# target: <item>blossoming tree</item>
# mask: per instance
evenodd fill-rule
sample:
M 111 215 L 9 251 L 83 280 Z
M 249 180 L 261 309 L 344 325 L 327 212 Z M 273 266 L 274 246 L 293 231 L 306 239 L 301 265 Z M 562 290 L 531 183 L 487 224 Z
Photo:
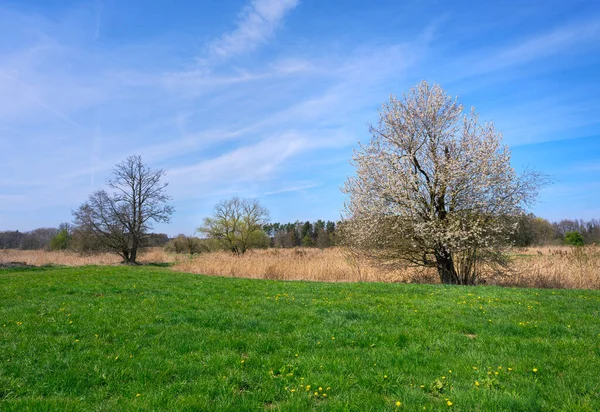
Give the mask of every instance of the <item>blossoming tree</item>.
M 370 127 L 371 141 L 355 152 L 353 159 L 356 175 L 348 179 L 342 191 L 349 195 L 343 228 L 345 243 L 387 263 L 394 262 L 437 268 L 440 279 L 445 284 L 476 284 L 481 263 L 499 262 L 502 249 L 514 227 L 514 218 L 536 199 L 538 188 L 547 181 L 540 173 L 528 170 L 519 175 L 511 167 L 509 149 L 501 143 L 502 138 L 491 123 L 480 123 L 474 109 L 465 114 L 456 99 L 447 95 L 439 85 L 430 85 L 423 81 L 399 99 L 393 96 L 381 107 L 379 125 Z

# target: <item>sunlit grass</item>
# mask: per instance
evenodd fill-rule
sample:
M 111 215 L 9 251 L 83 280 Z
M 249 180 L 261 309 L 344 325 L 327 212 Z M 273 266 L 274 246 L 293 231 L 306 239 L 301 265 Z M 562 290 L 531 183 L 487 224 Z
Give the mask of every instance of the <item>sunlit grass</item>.
M 0 410 L 127 410 L 132 409 L 177 410 L 424 410 L 600 410 L 600 291 L 518 289 L 369 283 L 286 282 L 209 277 L 172 272 L 164 267 L 95 267 L 0 270 Z

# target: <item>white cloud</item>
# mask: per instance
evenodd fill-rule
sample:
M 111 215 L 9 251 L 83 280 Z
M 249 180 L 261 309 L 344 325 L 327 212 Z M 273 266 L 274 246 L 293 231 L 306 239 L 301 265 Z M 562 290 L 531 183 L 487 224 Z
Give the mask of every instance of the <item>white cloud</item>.
M 209 51 L 212 56 L 222 59 L 227 59 L 231 57 L 247 53 L 252 51 L 269 39 L 280 25 L 288 12 L 294 9 L 298 4 L 300 0 L 253 0 L 241 13 L 235 30 L 225 34 L 220 38 L 212 42 L 209 46 Z
M 276 179 L 278 175 L 277 170 L 285 161 L 303 151 L 307 146 L 304 137 L 296 133 L 290 132 L 277 136 L 270 137 L 253 144 L 240 147 L 219 156 L 201 161 L 192 165 L 167 170 L 173 194 L 182 197 L 195 197 L 199 194 L 209 192 L 213 189 L 221 189 L 226 186 L 233 186 L 244 184 Z
M 270 191 L 265 192 L 264 195 L 267 196 L 277 194 L 287 193 L 292 192 L 310 189 L 319 186 L 319 184 L 313 183 L 306 183 L 308 184 L 304 184 L 296 185 L 286 186 L 282 188 Z
M 596 45 L 600 36 L 600 20 L 596 19 L 586 22 L 581 22 L 560 27 L 548 32 L 531 37 L 487 55 L 479 53 L 466 60 L 472 61 L 468 64 L 473 68 L 464 73 L 468 76 L 487 73 L 518 65 L 523 65 L 535 60 L 561 53 L 576 50 L 576 48 L 587 44 Z

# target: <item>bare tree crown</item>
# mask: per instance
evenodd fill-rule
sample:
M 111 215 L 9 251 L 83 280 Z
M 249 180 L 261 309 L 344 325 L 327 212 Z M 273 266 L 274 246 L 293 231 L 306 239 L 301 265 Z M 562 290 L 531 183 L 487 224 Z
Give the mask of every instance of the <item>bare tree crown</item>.
M 126 263 L 135 263 L 138 250 L 143 246 L 143 242 L 148 231 L 152 229 L 152 222 L 161 222 L 168 223 L 174 208 L 166 203 L 171 199 L 165 190 L 169 183 L 161 182 L 161 178 L 166 174 L 162 169 L 153 170 L 144 164 L 140 156 L 130 156 L 122 162 L 116 165 L 113 171 L 113 176 L 106 185 L 114 191 L 110 194 L 104 190 L 100 190 L 92 194 L 86 203 L 80 206 L 78 210 L 74 211 L 75 223 L 82 231 L 94 237 L 101 245 L 121 255 Z

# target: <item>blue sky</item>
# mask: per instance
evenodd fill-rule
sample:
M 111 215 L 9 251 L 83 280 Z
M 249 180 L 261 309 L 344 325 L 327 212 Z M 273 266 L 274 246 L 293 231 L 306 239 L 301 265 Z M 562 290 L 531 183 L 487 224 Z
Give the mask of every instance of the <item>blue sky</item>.
M 132 154 L 140 154 L 151 167 L 165 169 L 176 212 L 169 226 L 156 226 L 157 232 L 192 234 L 217 201 L 230 196 L 257 197 L 271 212 L 272 221 L 338 219 L 345 199 L 339 189 L 353 170 L 348 162 L 357 143 L 369 141 L 367 125 L 376 122 L 378 106 L 392 94 L 400 95 L 422 79 L 438 83 L 467 107 L 475 106 L 482 120 L 493 121 L 512 150 L 514 168 L 533 167 L 554 176 L 555 183 L 544 189 L 533 212 L 554 221 L 563 218 L 600 218 L 600 2 L 594 0 L 477 2 L 471 1 L 381 1 L 261 0 L 197 1 L 100 0 L 84 1 L 0 0 L 0 230 L 27 230 L 71 220 L 71 214 L 95 189 L 102 188 L 114 165 Z

